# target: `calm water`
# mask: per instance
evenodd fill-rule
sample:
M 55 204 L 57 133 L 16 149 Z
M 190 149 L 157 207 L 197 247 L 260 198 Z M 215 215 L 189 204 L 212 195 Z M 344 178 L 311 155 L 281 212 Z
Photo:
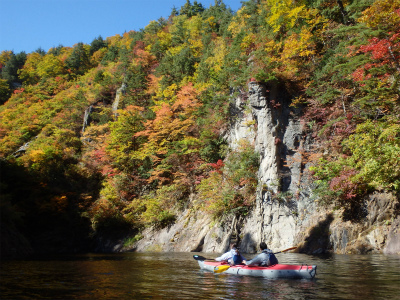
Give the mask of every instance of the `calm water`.
M 215 274 L 199 270 L 198 264 L 192 257 L 194 253 L 127 253 L 125 254 L 93 254 L 74 256 L 61 256 L 21 261 L 2 261 L 0 272 L 0 299 L 174 299 L 364 299 L 400 299 L 400 257 L 379 255 L 364 256 L 350 255 L 337 255 L 327 258 L 316 257 L 299 254 L 279 254 L 278 258 L 281 263 L 305 263 L 318 265 L 316 279 L 310 280 L 269 279 L 221 274 Z M 217 254 L 196 253 L 213 259 Z

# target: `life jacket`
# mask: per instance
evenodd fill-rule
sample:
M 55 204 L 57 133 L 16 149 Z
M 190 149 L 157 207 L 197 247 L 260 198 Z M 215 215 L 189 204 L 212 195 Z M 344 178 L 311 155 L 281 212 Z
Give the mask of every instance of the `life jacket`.
M 237 252 L 233 255 L 232 260 L 233 265 L 241 264 L 242 262 L 242 258 L 238 250 L 234 251 Z
M 276 257 L 273 253 L 268 253 L 269 257 L 269 264 L 272 265 L 278 264 L 278 261 Z

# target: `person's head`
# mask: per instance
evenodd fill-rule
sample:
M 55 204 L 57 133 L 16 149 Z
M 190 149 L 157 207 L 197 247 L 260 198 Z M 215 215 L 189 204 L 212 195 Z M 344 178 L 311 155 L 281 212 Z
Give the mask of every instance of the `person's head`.
M 238 249 L 238 245 L 236 243 L 232 243 L 231 245 L 231 249 Z
M 263 250 L 268 249 L 267 244 L 265 242 L 261 242 L 260 245 L 260 249 Z

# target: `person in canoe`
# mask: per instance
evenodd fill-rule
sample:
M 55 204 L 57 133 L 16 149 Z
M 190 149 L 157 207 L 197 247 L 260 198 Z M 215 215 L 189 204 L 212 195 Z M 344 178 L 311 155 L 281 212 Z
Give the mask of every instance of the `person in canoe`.
M 239 249 L 236 243 L 232 244 L 231 245 L 231 249 L 227 252 L 222 255 L 222 256 L 215 258 L 216 261 L 226 261 L 231 265 L 245 264 L 246 259 L 240 254 Z
M 269 266 L 273 265 L 278 264 L 278 261 L 276 257 L 273 252 L 269 249 L 268 248 L 265 242 L 261 242 L 260 244 L 260 248 L 262 252 L 255 257 L 251 260 L 250 261 L 246 261 L 245 264 L 249 266 Z

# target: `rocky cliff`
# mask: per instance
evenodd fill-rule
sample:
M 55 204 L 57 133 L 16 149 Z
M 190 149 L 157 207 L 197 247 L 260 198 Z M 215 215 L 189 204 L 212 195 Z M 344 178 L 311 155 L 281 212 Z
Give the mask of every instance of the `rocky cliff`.
M 318 201 L 312 193 L 312 180 L 308 172 L 309 166 L 305 158 L 310 152 L 313 146 L 313 139 L 305 133 L 301 119 L 301 111 L 290 106 L 291 99 L 285 88 L 276 84 L 263 85 L 253 81 L 248 84 L 248 91 L 241 93 L 232 103 L 232 116 L 235 120 L 226 135 L 230 148 L 234 149 L 243 138 L 249 141 L 260 155 L 260 167 L 258 173 L 259 182 L 256 203 L 251 213 L 246 216 L 231 216 L 217 222 L 195 209 L 196 196 L 192 195 L 191 203 L 183 212 L 179 212 L 175 224 L 163 229 L 148 228 L 142 234 L 143 238 L 133 245 L 123 247 L 122 242 L 113 247 L 113 251 L 189 251 L 222 252 L 226 250 L 232 240 L 239 241 L 243 252 L 251 253 L 255 252 L 260 241 L 265 241 L 271 249 L 280 250 L 294 246 L 298 246 L 298 251 L 313 254 L 330 252 L 339 253 L 400 253 L 400 225 L 399 208 L 390 194 L 374 194 L 365 200 L 365 213 L 359 222 L 342 221 L 341 212 L 319 206 Z

